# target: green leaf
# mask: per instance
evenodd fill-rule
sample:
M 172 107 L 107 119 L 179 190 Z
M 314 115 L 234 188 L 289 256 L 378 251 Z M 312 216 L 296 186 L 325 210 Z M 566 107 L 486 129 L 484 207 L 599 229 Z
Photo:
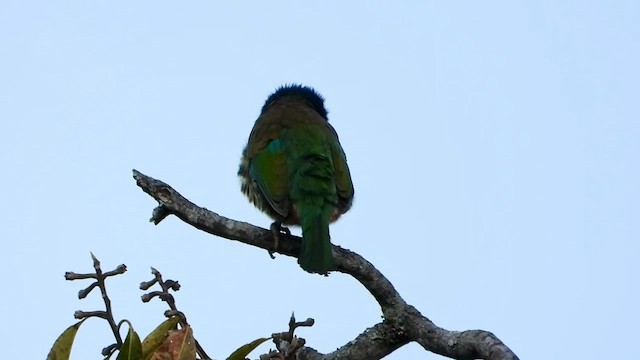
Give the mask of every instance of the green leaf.
M 140 339 L 138 335 L 134 330 L 130 322 L 126 320 L 124 320 L 129 326 L 129 330 L 126 338 L 120 350 L 116 360 L 141 360 L 143 355 L 142 346 Z
M 67 328 L 57 339 L 54 343 L 47 357 L 47 360 L 67 360 L 69 359 L 72 347 L 76 334 L 81 324 L 87 319 L 83 319 L 77 323 Z
M 244 360 L 249 354 L 252 351 L 258 346 L 271 338 L 260 338 L 242 346 L 232 353 L 226 360 Z
M 142 359 L 146 360 L 150 359 L 156 349 L 162 344 L 164 340 L 167 336 L 169 331 L 175 329 L 177 324 L 180 319 L 174 316 L 174 317 L 168 319 L 162 323 L 146 337 L 142 343 L 142 349 L 143 355 Z

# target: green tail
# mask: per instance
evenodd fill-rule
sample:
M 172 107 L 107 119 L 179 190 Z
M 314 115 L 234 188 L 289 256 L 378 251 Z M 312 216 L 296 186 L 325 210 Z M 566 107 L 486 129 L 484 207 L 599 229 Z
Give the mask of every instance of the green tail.
M 299 156 L 294 168 L 295 172 L 292 178 L 290 197 L 300 221 L 303 238 L 301 250 L 298 262 L 304 271 L 326 275 L 334 268 L 334 263 L 331 248 L 329 229 L 329 222 L 338 201 L 335 184 L 333 179 L 335 174 L 330 156 L 323 153 L 325 146 L 313 146 L 317 143 L 312 140 L 306 141 L 305 155 Z
M 308 206 L 301 206 L 299 214 L 301 222 L 303 240 L 302 242 L 301 251 L 298 262 L 302 269 L 308 272 L 327 275 L 329 270 L 333 270 L 334 264 L 331 247 L 329 231 L 329 218 L 332 210 L 329 206 L 325 205 L 325 209 L 314 207 L 309 208 L 309 204 L 304 204 Z

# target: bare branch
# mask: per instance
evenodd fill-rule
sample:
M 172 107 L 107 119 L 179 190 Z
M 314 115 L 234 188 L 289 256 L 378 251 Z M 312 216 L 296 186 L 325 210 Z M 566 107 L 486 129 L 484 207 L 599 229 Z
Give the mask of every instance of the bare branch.
M 180 320 L 180 324 L 183 329 L 189 326 L 185 315 L 180 311 L 177 308 L 174 296 L 169 291 L 179 291 L 180 287 L 179 282 L 171 279 L 164 280 L 161 273 L 155 268 L 151 267 L 151 271 L 154 277 L 152 280 L 140 283 L 140 289 L 146 291 L 153 285 L 157 284 L 161 287 L 162 291 L 154 291 L 146 293 L 141 296 L 142 301 L 146 303 L 157 297 L 166 303 L 170 309 L 165 312 L 165 316 L 169 318 L 174 316 L 178 316 Z M 204 349 L 194 337 L 196 352 L 201 360 L 207 360 L 211 359 L 206 353 Z
M 449 331 L 437 326 L 412 306 L 405 302 L 388 279 L 381 274 L 373 265 L 355 252 L 333 245 L 335 270 L 353 276 L 371 293 L 381 307 L 384 317 L 383 321 L 366 330 L 356 338 L 330 354 L 322 354 L 309 347 L 304 347 L 298 351 L 298 359 L 380 359 L 406 344 L 414 341 L 418 343 L 426 350 L 454 359 L 470 359 L 515 360 L 519 358 L 492 333 L 483 330 Z M 275 252 L 292 257 L 299 257 L 301 238 L 294 236 L 280 236 L 276 250 L 272 231 L 227 218 L 192 203 L 164 182 L 151 178 L 133 169 L 133 176 L 140 188 L 160 203 L 153 213 L 151 221 L 157 224 L 167 216 L 173 214 L 185 222 L 203 231 L 221 237 L 265 249 L 271 253 Z
M 91 252 L 95 273 L 83 274 L 79 274 L 72 272 L 65 272 L 65 279 L 70 281 L 88 279 L 95 279 L 96 281 L 84 289 L 79 291 L 78 297 L 83 300 L 94 288 L 99 288 L 104 302 L 106 311 L 93 311 L 87 312 L 79 310 L 74 313 L 74 317 L 78 319 L 85 319 L 91 317 L 99 317 L 108 321 L 117 343 L 105 347 L 102 351 L 103 356 L 108 356 L 121 347 L 123 343 L 122 339 L 120 335 L 118 326 L 115 321 L 111 305 L 111 301 L 107 294 L 106 285 L 105 281 L 107 277 L 123 274 L 127 269 L 124 264 L 119 265 L 115 270 L 104 272 L 102 271 L 100 262 Z

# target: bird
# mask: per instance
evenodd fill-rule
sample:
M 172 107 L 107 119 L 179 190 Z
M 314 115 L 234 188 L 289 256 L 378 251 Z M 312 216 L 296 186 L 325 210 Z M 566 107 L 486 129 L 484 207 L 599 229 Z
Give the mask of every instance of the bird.
M 267 98 L 253 127 L 243 152 L 238 174 L 241 180 L 241 190 L 252 204 L 275 220 L 271 227 L 276 239 L 281 230 L 289 231 L 281 225 L 299 225 L 302 230 L 302 240 L 298 263 L 302 269 L 310 273 L 326 275 L 335 268 L 328 226 L 351 208 L 354 196 L 354 188 L 345 153 L 335 130 L 328 121 L 328 113 L 324 105 L 324 98 L 311 87 L 295 84 L 286 84 L 281 86 Z

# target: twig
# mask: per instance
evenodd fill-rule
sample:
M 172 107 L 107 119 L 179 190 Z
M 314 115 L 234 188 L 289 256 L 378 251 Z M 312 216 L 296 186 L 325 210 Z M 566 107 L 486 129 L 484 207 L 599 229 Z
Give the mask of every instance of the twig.
M 103 356 L 108 356 L 114 351 L 122 346 L 123 342 L 119 332 L 118 327 L 114 319 L 110 300 L 107 294 L 105 281 L 107 277 L 123 274 L 126 270 L 126 267 L 123 263 L 114 270 L 102 273 L 99 260 L 91 253 L 95 273 L 81 274 L 70 272 L 65 272 L 65 279 L 69 281 L 87 279 L 93 279 L 97 280 L 83 290 L 80 290 L 78 295 L 79 299 L 85 298 L 96 287 L 100 288 L 106 311 L 93 311 L 87 312 L 79 310 L 74 313 L 74 317 L 78 319 L 85 319 L 91 317 L 98 317 L 107 320 L 117 342 L 106 347 L 102 351 Z
M 181 320 L 180 323 L 183 328 L 189 325 L 188 324 L 185 314 L 178 310 L 173 296 L 169 291 L 177 291 L 181 288 L 179 282 L 170 279 L 166 280 L 163 280 L 162 275 L 157 269 L 151 267 L 151 271 L 154 276 L 152 280 L 140 283 L 140 290 L 147 290 L 152 286 L 156 284 L 160 285 L 162 291 L 153 291 L 142 295 L 142 301 L 146 303 L 156 297 L 160 298 L 162 301 L 166 302 L 170 309 L 164 313 L 166 317 L 178 316 Z M 211 359 L 206 353 L 198 341 L 194 339 L 195 340 L 196 350 L 200 359 L 205 360 Z
M 277 353 L 273 351 L 266 355 L 272 358 L 278 354 L 278 357 L 284 360 L 295 360 L 295 355 L 297 351 L 303 347 L 306 343 L 305 339 L 296 337 L 294 334 L 295 330 L 299 327 L 311 327 L 314 323 L 314 319 L 310 318 L 302 322 L 296 322 L 294 314 L 292 313 L 289 323 L 289 330 L 285 332 L 272 334 L 272 338 L 278 350 Z

